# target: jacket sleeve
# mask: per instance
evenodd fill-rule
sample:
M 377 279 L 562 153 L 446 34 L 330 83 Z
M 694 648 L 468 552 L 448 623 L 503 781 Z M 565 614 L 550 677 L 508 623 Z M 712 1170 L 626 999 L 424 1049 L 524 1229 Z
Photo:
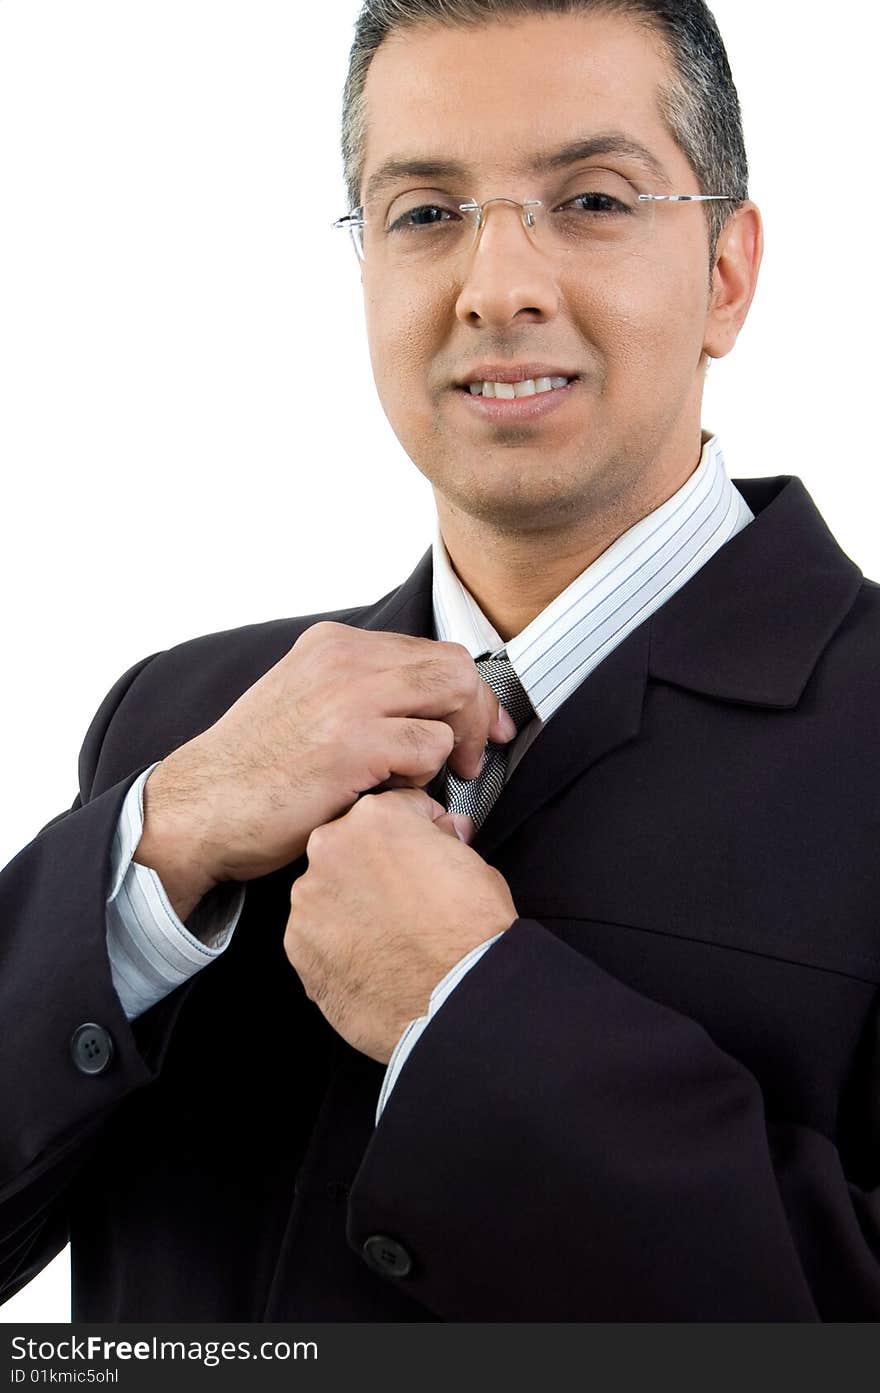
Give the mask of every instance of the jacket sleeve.
M 376 1240 L 389 1277 L 445 1321 L 703 1321 L 767 1322 L 872 1321 L 880 1319 L 880 1191 L 862 1191 L 848 1180 L 831 1140 L 804 1126 L 768 1120 L 758 1080 L 739 1061 L 719 1048 L 700 1024 L 632 990 L 533 920 L 519 918 L 461 982 L 413 1050 L 368 1145 L 350 1194 L 348 1243 L 367 1257 Z
M 147 658 L 126 672 L 107 695 L 88 730 L 79 759 L 79 792 L 70 809 L 49 822 L 0 874 L 0 1017 L 4 1024 L 0 1070 L 0 1302 L 9 1298 L 62 1249 L 69 1236 L 64 1191 L 99 1142 L 102 1124 L 124 1097 L 157 1077 L 175 1017 L 188 989 L 186 985 L 130 1025 L 113 986 L 106 944 L 106 905 L 112 840 L 125 796 L 142 770 L 133 770 L 124 780 L 94 796 L 94 776 L 104 737 L 129 688 L 151 658 Z M 70 1043 L 79 1025 L 98 1024 L 111 1037 L 110 1063 L 101 1072 L 85 1073 L 76 1064 Z

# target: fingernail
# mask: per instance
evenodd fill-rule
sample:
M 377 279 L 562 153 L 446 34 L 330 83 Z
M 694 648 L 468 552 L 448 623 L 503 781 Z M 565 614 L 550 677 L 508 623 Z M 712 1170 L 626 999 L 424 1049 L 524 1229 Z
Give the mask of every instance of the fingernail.
M 469 843 L 473 829 L 473 825 L 469 816 L 465 814 L 453 815 L 452 821 L 457 835 L 462 842 Z
M 510 739 L 517 734 L 517 727 L 511 715 L 504 706 L 499 706 L 499 710 L 501 719 L 501 723 L 507 738 Z

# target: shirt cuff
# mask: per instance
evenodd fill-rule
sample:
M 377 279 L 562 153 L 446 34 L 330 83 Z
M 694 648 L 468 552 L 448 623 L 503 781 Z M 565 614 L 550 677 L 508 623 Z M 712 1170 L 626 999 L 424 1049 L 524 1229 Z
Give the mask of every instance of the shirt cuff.
M 397 1043 L 388 1064 L 379 1097 L 375 1120 L 377 1124 L 390 1095 L 416 1043 L 433 1018 L 466 975 L 501 936 L 505 930 L 476 946 L 454 965 L 432 991 L 426 1015 L 410 1022 Z
M 143 789 L 159 760 L 144 771 L 126 795 L 117 825 L 111 852 L 110 889 L 106 904 L 107 949 L 113 983 L 127 1018 L 132 1021 L 222 953 L 229 943 L 244 906 L 245 885 L 221 884 L 205 895 L 190 915 L 186 925 L 176 916 L 157 871 L 132 861 L 143 830 Z

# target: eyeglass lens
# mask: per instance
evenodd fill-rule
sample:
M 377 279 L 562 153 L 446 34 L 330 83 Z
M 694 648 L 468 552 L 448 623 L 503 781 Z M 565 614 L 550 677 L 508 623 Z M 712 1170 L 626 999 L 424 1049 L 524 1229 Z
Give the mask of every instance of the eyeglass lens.
M 398 194 L 389 202 L 386 196 L 364 207 L 365 226 L 356 230 L 362 240 L 359 249 L 364 257 L 403 267 L 446 258 L 471 248 L 487 219 L 500 214 L 519 217 L 528 226 L 526 210 L 502 197 L 487 200 L 483 207 L 462 208 L 476 201 L 462 195 L 434 188 L 416 188 Z M 564 253 L 590 250 L 623 250 L 649 235 L 654 219 L 654 201 L 640 201 L 638 187 L 617 171 L 592 166 L 566 175 L 539 207 L 528 209 L 534 224 L 528 231 L 547 252 Z

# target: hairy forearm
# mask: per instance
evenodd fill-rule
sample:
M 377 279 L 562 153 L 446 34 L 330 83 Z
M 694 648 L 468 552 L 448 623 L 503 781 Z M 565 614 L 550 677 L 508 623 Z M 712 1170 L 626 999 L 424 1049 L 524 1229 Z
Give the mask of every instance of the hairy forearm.
M 201 900 L 218 882 L 206 868 L 204 856 L 201 852 L 202 836 L 195 816 L 186 812 L 187 800 L 176 787 L 167 769 L 160 764 L 147 781 L 144 790 L 144 822 L 141 838 L 133 857 L 134 862 L 154 870 L 159 876 L 173 909 L 183 923 Z

